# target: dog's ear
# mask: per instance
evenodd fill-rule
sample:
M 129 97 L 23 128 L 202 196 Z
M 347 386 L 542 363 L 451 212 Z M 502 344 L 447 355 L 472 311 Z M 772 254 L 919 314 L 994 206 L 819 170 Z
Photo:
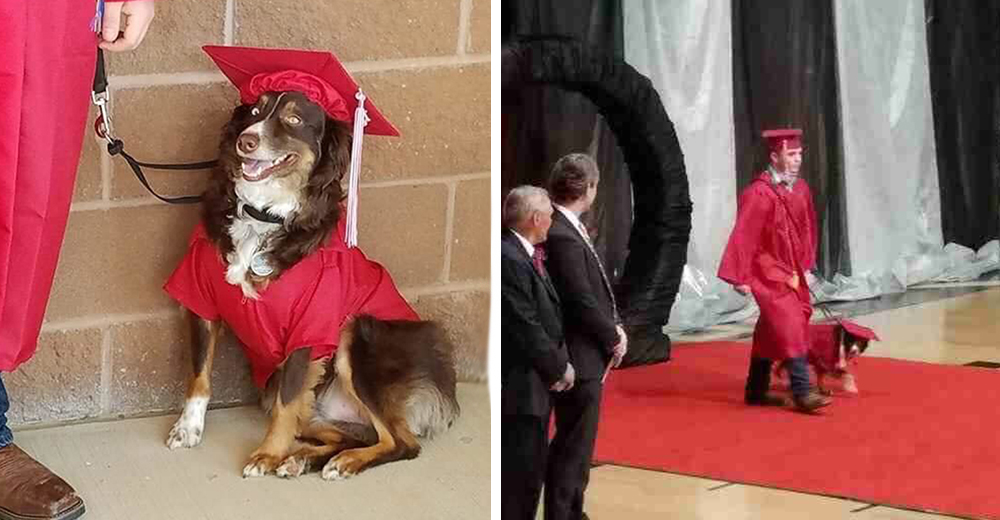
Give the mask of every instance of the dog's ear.
M 306 197 L 300 210 L 295 219 L 295 224 L 303 228 L 318 228 L 326 226 L 332 227 L 336 225 L 341 216 L 339 205 L 344 197 L 344 191 L 341 185 L 341 179 L 348 171 L 350 164 L 351 137 L 349 128 L 346 124 L 327 118 L 324 123 L 322 135 L 318 141 L 318 148 L 314 150 L 318 159 L 314 164 L 308 178 L 306 189 Z M 295 256 L 293 249 L 286 249 L 287 256 Z M 323 240 L 327 235 L 317 235 L 318 239 Z M 288 261 L 289 266 L 295 262 Z M 283 261 L 279 257 L 279 265 Z
M 227 124 L 227 128 L 237 133 L 241 132 L 247 124 L 248 120 L 251 116 L 250 114 L 252 107 L 252 105 L 241 104 L 235 107 Z
M 350 164 L 350 155 L 352 140 L 348 124 L 327 118 L 321 143 L 321 157 L 313 177 L 319 179 L 325 186 L 335 182 L 338 186 L 342 178 L 348 171 Z

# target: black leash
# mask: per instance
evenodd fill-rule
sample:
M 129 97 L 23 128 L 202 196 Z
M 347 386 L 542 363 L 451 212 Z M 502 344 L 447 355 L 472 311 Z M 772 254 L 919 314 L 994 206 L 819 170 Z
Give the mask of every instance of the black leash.
M 108 84 L 107 80 L 103 50 L 98 48 L 96 71 L 93 84 L 92 101 L 100 109 L 100 115 L 95 123 L 95 130 L 98 135 L 107 141 L 107 151 L 111 156 L 120 155 L 128 164 L 141 184 L 155 197 L 164 202 L 172 204 L 192 204 L 201 202 L 201 196 L 164 197 L 154 191 L 142 171 L 143 167 L 159 170 L 197 170 L 213 168 L 218 164 L 218 160 L 176 164 L 172 163 L 164 164 L 148 163 L 137 160 L 125 151 L 123 141 L 115 136 L 108 107 L 109 95 L 107 89 Z

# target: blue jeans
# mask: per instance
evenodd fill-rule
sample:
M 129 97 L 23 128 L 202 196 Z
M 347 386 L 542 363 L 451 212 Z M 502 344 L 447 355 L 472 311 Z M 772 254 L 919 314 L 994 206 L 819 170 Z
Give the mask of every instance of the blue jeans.
M 811 389 L 811 385 L 809 377 L 808 365 L 805 357 L 790 359 L 786 366 L 788 371 L 792 396 L 802 399 L 808 394 Z
M 768 392 L 773 361 L 762 358 L 752 357 L 746 388 L 747 397 L 761 398 Z M 805 356 L 789 359 L 786 366 L 789 374 L 791 392 L 793 396 L 800 399 L 806 396 L 811 389 L 807 361 Z
M 9 401 L 7 393 L 2 380 L 2 374 L 0 374 L 0 448 L 7 446 L 13 442 L 13 434 L 7 426 L 7 422 L 6 413 L 9 408 Z

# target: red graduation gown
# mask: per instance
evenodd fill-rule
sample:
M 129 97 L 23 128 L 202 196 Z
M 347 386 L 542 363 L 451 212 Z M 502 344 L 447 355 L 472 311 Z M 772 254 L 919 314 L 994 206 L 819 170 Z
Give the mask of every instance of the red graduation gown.
M 764 172 L 741 193 L 736 222 L 721 261 L 718 273 L 719 278 L 734 285 L 749 285 L 761 312 L 754 331 L 752 355 L 773 360 L 782 360 L 806 355 L 809 341 L 808 322 L 813 310 L 804 272 L 814 267 L 817 242 L 817 227 L 811 192 L 806 183 L 799 178 L 790 193 L 784 186 L 772 186 L 770 173 Z M 797 291 L 787 286 L 786 282 L 796 272 L 801 282 Z
M 223 319 L 242 343 L 250 364 L 255 384 L 262 389 L 275 370 L 294 350 L 312 346 L 311 358 L 318 359 L 331 355 L 339 343 L 340 328 L 348 317 L 365 313 L 384 320 L 417 320 L 418 316 L 397 290 L 388 272 L 379 264 L 366 258 L 359 248 L 347 248 L 344 242 L 344 222 L 343 218 L 327 244 L 303 259 L 260 292 L 259 299 L 246 299 L 240 287 L 228 283 L 225 278 L 226 268 L 214 244 L 210 242 L 201 223 L 193 232 L 187 254 L 165 285 L 165 290 L 182 305 L 206 320 Z
M 95 13 L 95 2 L 86 0 L 50 0 L 43 2 L 23 0 L 1 0 L 0 5 L 0 133 L 0 372 L 12 371 L 33 355 L 48 299 L 73 193 L 76 172 L 85 129 L 96 56 L 97 37 L 89 28 Z

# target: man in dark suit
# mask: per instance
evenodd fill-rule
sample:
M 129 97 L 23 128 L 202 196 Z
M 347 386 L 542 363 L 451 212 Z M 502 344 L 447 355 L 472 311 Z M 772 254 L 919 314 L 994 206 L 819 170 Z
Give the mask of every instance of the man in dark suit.
M 538 244 L 544 242 L 552 222 L 553 207 L 545 190 L 535 187 L 524 186 L 513 189 L 505 200 L 503 209 L 502 260 L 502 352 L 501 360 L 502 424 L 502 487 L 503 491 L 502 516 L 505 520 L 533 520 L 536 514 L 545 474 L 548 445 L 547 433 L 551 408 L 551 392 L 563 392 L 573 387 L 575 375 L 563 339 L 562 318 L 557 293 L 544 268 L 542 251 Z
M 554 396 L 556 435 L 550 447 L 550 458 L 545 487 L 545 520 L 579 520 L 586 517 L 583 511 L 584 495 L 589 479 L 590 466 L 596 439 L 603 379 L 608 369 L 620 362 L 626 351 L 627 340 L 617 312 L 611 285 L 580 216 L 589 210 L 596 196 L 599 179 L 599 171 L 593 159 L 583 154 L 570 154 L 557 161 L 550 176 L 550 191 L 556 209 L 546 245 L 548 259 L 547 266 L 562 302 L 564 331 L 571 361 L 576 371 L 576 381 L 572 389 Z

